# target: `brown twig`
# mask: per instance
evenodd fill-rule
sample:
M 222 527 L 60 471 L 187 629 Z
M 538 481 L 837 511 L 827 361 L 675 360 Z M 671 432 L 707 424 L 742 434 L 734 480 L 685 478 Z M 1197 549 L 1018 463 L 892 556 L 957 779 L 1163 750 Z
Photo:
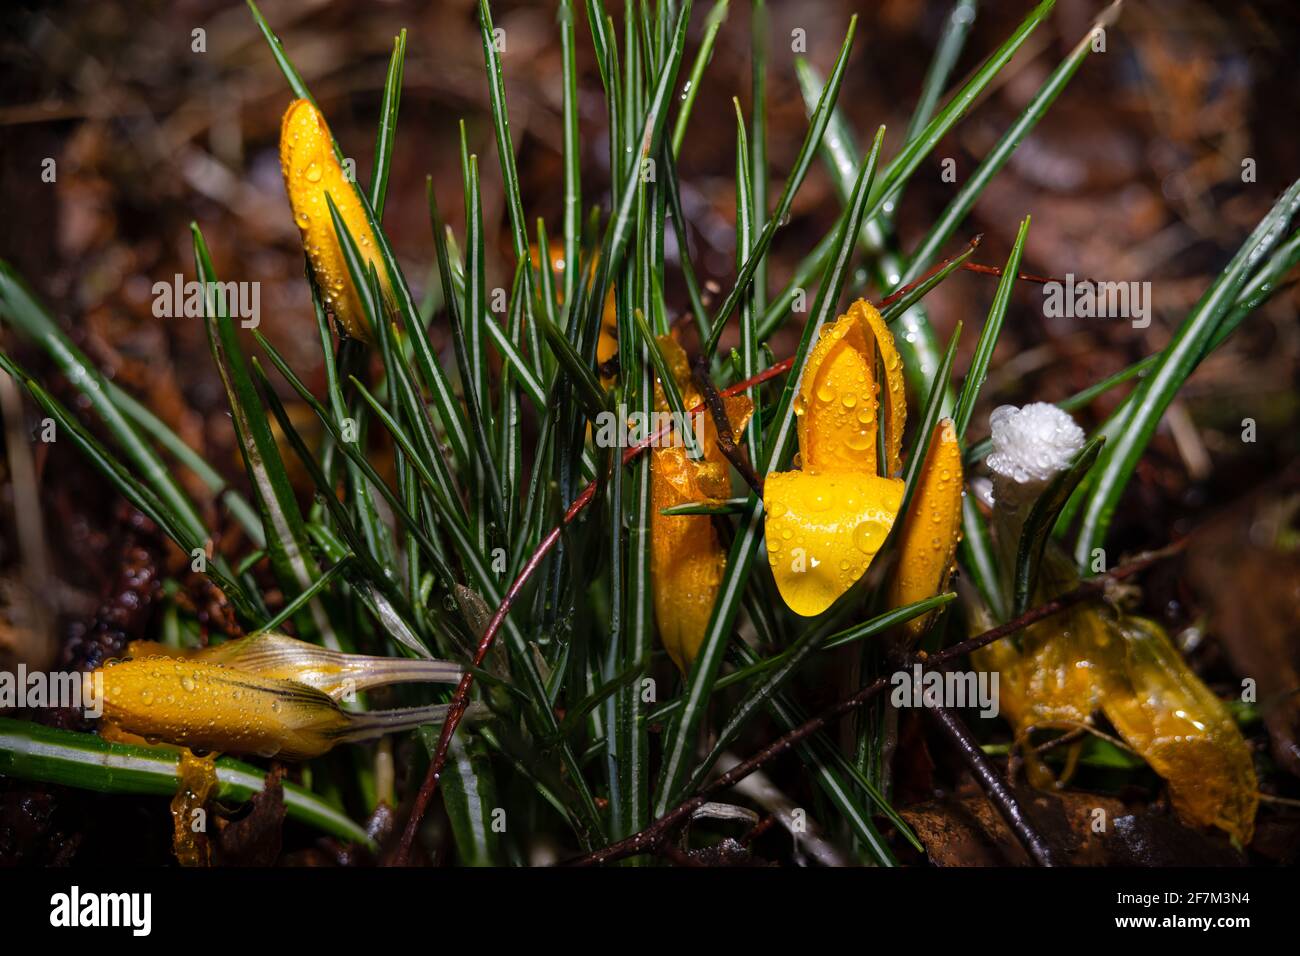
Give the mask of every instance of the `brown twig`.
M 587 866 L 607 863 L 653 850 L 665 839 L 675 826 L 686 819 L 714 793 L 733 785 L 841 717 L 866 704 L 889 685 L 889 677 L 880 677 L 851 696 L 833 705 L 719 776 L 692 796 L 636 834 L 570 861 L 564 865 Z M 1103 592 L 1109 582 L 1130 577 L 1180 550 L 1184 542 L 1180 541 L 1160 550 L 1148 553 L 1102 576 L 1087 580 L 1071 591 L 1028 611 L 1015 619 L 932 655 L 917 654 L 913 662 L 933 666 L 957 658 L 1010 635 L 1030 625 Z
M 763 498 L 763 478 L 757 474 L 745 455 L 737 446 L 723 400 L 709 374 L 707 359 L 700 355 L 693 366 L 693 378 L 700 390 L 715 425 L 719 449 L 759 498 Z
M 940 727 L 962 756 L 987 798 L 995 806 L 1026 851 L 1038 866 L 1053 867 L 1054 861 L 1048 843 L 1035 829 L 1004 779 L 997 771 L 958 715 L 947 707 L 926 707 L 927 714 Z

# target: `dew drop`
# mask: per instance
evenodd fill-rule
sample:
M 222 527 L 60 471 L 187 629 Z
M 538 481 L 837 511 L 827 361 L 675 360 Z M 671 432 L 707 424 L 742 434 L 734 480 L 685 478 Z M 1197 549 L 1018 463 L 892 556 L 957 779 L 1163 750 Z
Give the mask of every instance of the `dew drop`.
M 866 519 L 858 524 L 854 531 L 854 542 L 858 549 L 867 554 L 874 555 L 880 548 L 884 540 L 887 530 L 880 522 L 874 519 Z

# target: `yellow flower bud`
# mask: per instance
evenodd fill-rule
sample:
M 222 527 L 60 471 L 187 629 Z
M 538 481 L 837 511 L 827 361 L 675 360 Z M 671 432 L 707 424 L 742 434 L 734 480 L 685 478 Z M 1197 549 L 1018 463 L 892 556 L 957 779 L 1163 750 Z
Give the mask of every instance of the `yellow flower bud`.
M 902 501 L 901 444 L 906 412 L 902 367 L 892 336 L 874 307 L 859 299 L 833 326 L 826 327 L 810 352 L 795 401 L 801 471 L 767 474 L 764 483 L 765 529 L 768 557 L 779 590 L 790 609 L 805 617 L 822 613 L 864 574 L 889 533 Z M 886 477 L 878 475 L 877 434 L 883 427 Z M 884 372 L 885 406 L 877 398 L 877 355 Z
M 334 152 L 333 138 L 322 114 L 309 100 L 301 99 L 292 102 L 283 116 L 280 143 L 282 171 L 295 222 L 298 227 L 326 308 L 334 317 L 337 326 L 349 336 L 366 341 L 372 340 L 357 290 L 352 283 L 325 198 L 329 194 L 356 243 L 365 262 L 374 264 L 384 293 L 391 294 L 387 274 L 363 206 Z
M 961 451 L 954 424 L 950 419 L 944 419 L 936 425 L 902 531 L 899 549 L 899 560 L 891 580 L 888 599 L 890 607 L 898 607 L 931 597 L 943 590 L 954 568 L 956 549 L 961 536 L 961 522 L 963 477 Z M 922 637 L 933 615 L 932 613 L 906 622 L 902 628 L 906 640 L 913 641 Z
M 667 446 L 651 450 L 651 578 L 656 622 L 661 641 L 676 666 L 685 673 L 691 665 L 703 639 L 726 564 L 726 556 L 709 515 L 662 515 L 661 510 L 682 504 L 715 501 L 731 494 L 729 464 L 717 444 L 717 430 L 710 415 L 704 417 L 703 457 L 692 461 L 683 447 Z M 692 386 L 686 354 L 678 343 L 665 335 L 658 340 L 688 409 L 700 402 L 699 392 Z M 724 398 L 724 406 L 734 437 L 740 434 L 752 414 L 752 403 L 742 396 Z M 668 407 L 660 388 L 657 403 L 662 411 Z
M 102 736 L 119 740 L 136 738 L 200 750 L 245 753 L 296 760 L 322 755 L 337 743 L 364 740 L 444 719 L 445 705 L 351 714 L 342 710 L 336 701 L 364 688 L 411 681 L 455 682 L 462 669 L 446 662 L 341 654 L 281 635 L 262 634 L 188 654 L 167 650 L 166 656 L 155 653 L 161 646 L 147 642 L 131 644 L 132 658 L 110 663 L 93 674 L 102 687 L 103 717 Z

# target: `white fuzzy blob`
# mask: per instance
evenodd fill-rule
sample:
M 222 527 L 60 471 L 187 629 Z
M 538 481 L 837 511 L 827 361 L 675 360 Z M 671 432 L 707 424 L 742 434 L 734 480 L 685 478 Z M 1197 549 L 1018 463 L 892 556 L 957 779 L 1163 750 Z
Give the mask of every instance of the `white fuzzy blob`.
M 999 406 L 990 415 L 993 450 L 986 459 L 988 467 L 997 475 L 1020 484 L 1046 481 L 1068 466 L 1085 443 L 1085 434 L 1069 414 L 1048 403 L 1033 403 L 1020 408 L 1009 405 Z

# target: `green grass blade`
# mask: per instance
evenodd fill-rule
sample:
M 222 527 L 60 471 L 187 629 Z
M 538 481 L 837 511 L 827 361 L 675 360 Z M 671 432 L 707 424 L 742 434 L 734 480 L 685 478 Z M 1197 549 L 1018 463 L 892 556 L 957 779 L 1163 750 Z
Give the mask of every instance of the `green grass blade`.
M 488 83 L 488 90 L 505 190 L 506 202 L 515 254 L 518 261 L 528 261 L 527 226 L 523 211 L 513 144 L 510 136 L 508 111 L 503 76 L 488 0 L 479 0 L 479 22 Z
M 374 165 L 371 184 L 370 201 L 376 219 L 382 221 L 391 165 L 393 142 L 396 130 L 401 91 L 406 43 L 406 30 L 402 29 L 394 41 L 394 47 L 387 72 L 381 108 L 381 119 L 376 138 Z
M 105 741 L 97 735 L 64 730 L 0 717 L 0 777 L 31 780 L 105 793 L 132 794 L 171 797 L 180 785 L 179 753 L 173 750 L 141 747 Z M 286 816 L 338 838 L 377 850 L 377 846 L 365 829 L 316 795 L 293 783 L 282 782 Z M 267 786 L 264 771 L 224 756 L 216 761 L 217 788 L 212 798 L 224 802 L 244 802 Z
M 1018 545 L 1010 617 L 1017 618 L 1028 610 L 1033 599 L 1044 550 L 1061 511 L 1076 488 L 1097 460 L 1105 439 L 1099 436 L 1091 440 L 1078 454 L 1069 467 L 1056 475 L 1035 502 L 1024 524 L 1022 534 Z
M 939 420 L 945 395 L 949 387 L 952 366 L 964 324 L 959 320 L 956 324 L 940 363 L 933 378 L 921 416 L 915 427 L 913 442 L 906 460 L 903 477 L 904 483 L 904 493 L 899 511 L 900 515 L 907 515 L 911 501 L 919 481 L 934 430 Z
M 687 128 L 705 69 L 712 57 L 718 33 L 729 12 L 729 0 L 716 0 L 705 22 L 705 31 L 691 68 L 688 80 L 685 85 L 671 140 L 673 157 L 679 157 Z
M 855 14 L 851 20 L 838 56 L 809 125 L 809 129 L 775 208 L 763 229 L 759 234 L 744 265 L 739 271 L 735 285 L 711 319 L 712 333 L 704 352 L 711 357 L 715 351 L 726 321 L 751 283 L 757 266 L 765 257 L 775 233 L 787 216 L 794 197 L 808 171 L 827 125 L 846 70 L 858 19 Z
M 574 12 L 571 0 L 560 0 L 558 15 L 561 43 L 563 88 L 562 118 L 564 151 L 564 174 L 563 223 L 565 270 L 563 285 L 563 302 L 568 303 L 575 299 L 581 236 L 582 197 L 581 188 L 581 143 L 579 129 L 579 113 Z
M 658 343 L 639 309 L 634 311 L 634 322 L 643 344 L 655 368 L 669 407 L 679 425 L 675 433 L 683 440 L 689 459 L 697 460 L 703 456 L 703 450 L 699 444 L 696 430 L 690 426 L 693 422 L 685 407 L 681 392 L 664 355 Z
M 1099 458 L 1097 477 L 1082 516 L 1074 557 L 1081 568 L 1090 567 L 1093 551 L 1103 546 L 1115 509 L 1164 412 L 1186 380 L 1204 356 L 1217 328 L 1233 307 L 1250 274 L 1266 260 L 1283 239 L 1290 222 L 1300 206 L 1300 179 L 1291 185 L 1263 219 L 1191 311 L 1162 353 L 1159 361 L 1135 391 L 1121 431 L 1110 440 Z
M 1024 44 L 1035 29 L 1053 8 L 1055 0 L 1043 0 L 1026 17 L 1007 40 L 985 61 L 925 127 L 923 131 L 908 141 L 900 151 L 889 163 L 874 188 L 869 203 L 868 219 L 874 218 L 888 199 L 901 190 L 923 160 L 971 107 L 976 99 Z
M 195 538 L 164 502 L 106 449 L 68 410 L 34 380 L 31 375 L 0 351 L 0 368 L 26 387 L 34 399 L 55 422 L 57 428 L 70 435 L 74 443 L 96 469 L 105 476 L 119 493 L 151 520 L 185 552 L 206 551 L 206 539 Z M 208 572 L 226 592 L 240 614 L 248 621 L 256 620 L 261 614 L 258 604 L 237 581 L 220 556 L 214 556 L 207 564 Z
M 1020 225 L 1016 239 L 1006 263 L 977 344 L 975 353 L 959 394 L 953 418 L 958 438 L 963 438 L 976 404 L 980 390 L 986 378 L 1018 273 L 1031 218 L 1027 216 Z
M 291 598 L 309 587 L 321 573 L 311 552 L 310 540 L 289 479 L 237 338 L 235 326 L 215 294 L 217 279 L 206 244 L 196 223 L 191 225 L 197 277 L 204 291 L 204 319 L 213 358 L 222 379 L 244 463 L 266 531 L 268 555 L 282 586 Z M 320 601 L 313 601 L 297 620 L 301 634 L 309 639 L 314 637 L 335 650 L 341 647 L 333 626 Z
M 749 178 L 751 163 L 744 120 L 738 100 L 733 99 L 737 119 L 736 172 L 736 264 L 738 271 L 749 254 L 754 241 L 754 193 Z M 741 298 L 739 314 L 740 338 L 739 349 L 741 378 L 746 381 L 759 373 L 759 354 L 756 321 L 758 277 L 756 272 L 755 286 Z M 762 462 L 762 435 L 760 417 L 755 413 L 747 424 L 742 439 L 751 462 Z M 744 393 L 752 401 L 754 409 L 758 408 L 758 390 L 752 386 Z
M 761 233 L 767 223 L 768 178 L 766 80 L 768 44 L 768 19 L 765 0 L 753 0 L 751 7 L 751 91 L 752 126 L 750 144 L 751 230 Z M 753 282 L 752 306 L 756 315 L 761 315 L 766 311 L 768 300 L 768 261 L 763 257 L 755 270 Z
M 1093 30 L 1110 24 L 1118 16 L 1119 4 L 1115 3 L 1104 12 L 1086 35 L 1046 79 L 1020 114 L 976 168 L 919 243 L 901 277 L 904 284 L 918 277 L 937 256 L 987 187 L 1028 134 L 1048 111 L 1060 93 L 1068 84 L 1092 50 Z
M 200 543 L 211 537 L 197 510 L 164 463 L 131 424 L 126 414 L 114 401 L 106 379 L 62 331 L 31 290 L 8 263 L 0 260 L 0 314 L 13 326 L 42 347 L 92 406 L 144 480 L 167 506 L 185 532 Z

